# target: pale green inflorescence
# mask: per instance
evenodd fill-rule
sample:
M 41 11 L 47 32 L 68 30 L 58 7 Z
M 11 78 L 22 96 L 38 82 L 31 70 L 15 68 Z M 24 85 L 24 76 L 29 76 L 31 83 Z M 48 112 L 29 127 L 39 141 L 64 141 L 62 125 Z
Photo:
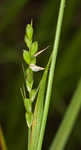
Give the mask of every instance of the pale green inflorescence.
M 29 49 L 27 50 L 24 49 L 23 52 L 23 58 L 25 62 L 27 65 L 27 67 L 25 71 L 25 82 L 27 90 L 29 94 L 29 97 L 27 98 L 25 93 L 24 95 L 25 90 L 21 92 L 23 93 L 22 94 L 24 102 L 25 109 L 26 111 L 25 116 L 28 127 L 30 128 L 32 124 L 33 116 L 32 108 L 32 104 L 36 96 L 38 89 L 37 87 L 37 89 L 33 89 L 33 82 L 34 84 L 33 74 L 34 70 L 35 72 L 45 69 L 36 65 L 36 56 L 34 56 L 38 54 L 36 53 L 38 50 L 38 42 L 36 41 L 33 42 L 33 30 L 32 23 L 30 24 L 28 24 L 26 28 L 25 40 L 24 38 L 27 48 Z

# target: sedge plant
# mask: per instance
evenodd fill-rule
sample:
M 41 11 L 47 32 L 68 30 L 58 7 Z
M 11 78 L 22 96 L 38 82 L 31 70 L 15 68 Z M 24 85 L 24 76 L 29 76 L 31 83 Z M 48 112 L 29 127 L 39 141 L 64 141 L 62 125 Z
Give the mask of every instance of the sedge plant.
M 40 53 L 44 51 L 44 50 L 41 51 L 37 53 L 38 49 L 38 43 L 37 41 L 33 42 L 33 28 L 32 23 L 27 25 L 26 29 L 25 40 L 26 45 L 28 49 L 29 50 L 23 50 L 23 58 L 26 64 L 27 64 L 27 68 L 25 70 L 25 82 L 26 88 L 29 94 L 29 97 L 26 97 L 26 95 L 25 88 L 21 89 L 21 92 L 23 97 L 25 109 L 26 111 L 25 116 L 28 128 L 29 128 L 28 141 L 28 150 L 41 150 L 43 139 L 45 128 L 49 106 L 51 94 L 52 85 L 53 81 L 55 66 L 58 49 L 59 42 L 61 29 L 62 22 L 64 9 L 65 4 L 65 0 L 61 0 L 61 2 L 59 14 L 57 26 L 56 35 L 53 49 L 52 56 L 50 56 L 50 58 L 41 81 L 37 89 L 33 89 L 33 85 L 34 81 L 33 76 L 34 71 L 36 72 L 45 69 L 42 67 L 40 67 L 36 65 L 36 58 Z M 49 75 L 48 85 L 47 90 L 45 104 L 44 103 L 44 94 L 46 82 L 47 75 L 50 62 L 51 60 L 51 65 Z M 35 107 L 34 112 L 32 112 L 32 105 L 35 98 L 37 94 L 38 91 L 38 96 Z M 41 106 L 42 106 L 39 110 L 40 105 L 39 101 L 40 101 L 42 101 Z M 36 141 L 36 136 L 38 136 L 39 140 L 37 139 Z M 41 96 L 42 96 L 42 100 L 41 100 Z M 45 78 L 43 77 L 46 76 Z M 37 135 L 36 133 L 37 131 Z
M 26 97 L 26 95 L 25 88 L 22 88 L 21 91 L 23 97 L 25 109 L 26 111 L 25 116 L 28 128 L 28 150 L 41 150 L 42 148 L 43 139 L 46 125 L 47 117 L 49 109 L 50 100 L 52 89 L 53 80 L 54 76 L 56 60 L 57 56 L 59 43 L 61 30 L 63 17 L 65 4 L 66 0 L 61 0 L 57 25 L 56 33 L 54 42 L 53 51 L 50 57 L 47 65 L 45 69 L 42 67 L 36 65 L 36 57 L 45 50 L 45 49 L 38 52 L 38 43 L 37 41 L 33 42 L 33 27 L 32 23 L 27 25 L 26 29 L 25 40 L 26 45 L 28 49 L 29 50 L 23 50 L 23 58 L 27 66 L 27 67 L 25 70 L 25 82 L 26 88 L 29 94 L 29 97 Z M 51 150 L 55 149 L 56 150 L 60 150 L 64 149 L 64 147 L 71 131 L 74 124 L 80 108 L 81 102 L 79 97 L 78 97 L 76 93 L 74 98 L 73 96 L 72 102 L 69 107 L 64 119 L 63 123 L 61 125 L 60 129 L 59 129 L 56 137 L 53 141 L 50 148 Z M 34 72 L 40 71 L 43 70 L 44 70 L 44 72 L 41 80 L 37 88 L 35 89 L 33 89 L 34 78 L 33 77 Z M 72 117 L 72 108 L 74 105 L 76 109 L 76 113 L 74 113 L 74 117 Z M 46 95 L 45 94 L 47 79 L 48 72 L 49 70 L 49 75 L 47 88 Z M 34 111 L 32 111 L 32 106 L 35 99 L 36 99 L 35 104 Z M 67 129 L 66 135 L 65 133 L 63 137 L 63 135 L 62 133 L 64 128 Z M 67 117 L 71 116 L 71 119 L 68 121 Z M 76 106 L 76 97 L 78 100 L 78 101 Z M 79 87 L 78 92 L 81 87 Z M 59 140 L 60 138 L 60 142 Z
M 34 119 L 35 119 L 37 114 L 41 115 L 38 118 L 37 116 L 38 119 L 41 118 L 42 112 L 41 114 L 41 110 L 43 110 L 43 108 L 40 110 L 38 107 L 39 113 L 37 110 L 36 112 L 36 107 L 40 106 L 40 105 L 42 106 L 43 104 L 38 104 L 42 96 L 42 100 L 43 98 L 44 92 L 40 92 L 43 91 L 45 91 L 45 86 L 44 86 L 46 82 L 46 79 L 49 66 L 51 60 L 51 56 L 47 66 L 47 68 L 44 74 L 44 76 L 36 89 L 33 89 L 34 80 L 33 76 L 34 72 L 36 72 L 44 70 L 44 68 L 36 65 L 36 57 L 46 50 L 48 47 L 48 46 L 44 49 L 43 49 L 38 52 L 37 53 L 38 49 L 38 42 L 36 41 L 33 42 L 33 30 L 32 21 L 30 25 L 29 23 L 26 28 L 25 41 L 27 48 L 28 49 L 23 49 L 23 57 L 25 64 L 26 62 L 26 67 L 25 69 L 23 65 L 23 67 L 25 80 L 25 85 L 23 85 L 22 89 L 21 87 L 21 92 L 23 99 L 26 112 L 25 115 L 26 120 L 29 132 L 28 133 L 28 149 L 30 149 L 31 145 L 35 145 L 34 146 L 36 145 L 34 141 L 33 143 L 34 139 L 36 141 L 34 137 L 32 143 L 34 144 L 30 144 L 31 133 L 33 137 L 34 136 L 36 132 L 37 129 L 37 132 L 39 132 L 37 128 L 37 124 L 36 127 L 36 129 L 34 132 L 33 127 Z M 35 99 L 37 95 L 37 94 L 39 90 L 38 98 L 36 99 L 38 99 L 35 106 L 34 113 L 32 110 L 32 106 Z M 26 96 L 26 91 L 28 92 L 29 97 Z M 32 150 L 34 149 L 33 146 L 32 146 Z M 35 130 L 35 125 L 34 128 Z M 26 90 L 25 89 L 26 86 Z M 43 102 L 43 100 L 41 101 Z M 41 121 L 40 122 L 41 124 Z
M 39 50 L 38 45 L 38 41 L 33 41 L 34 31 L 32 21 L 31 23 L 27 25 L 24 39 L 27 48 L 23 50 L 23 60 L 24 62 L 22 66 L 23 68 L 24 75 L 25 81 L 21 89 L 21 92 L 24 104 L 25 110 L 25 117 L 28 130 L 28 150 L 41 150 L 44 139 L 44 136 L 46 124 L 49 108 L 50 101 L 52 89 L 53 79 L 55 80 L 54 76 L 56 61 L 57 56 L 61 30 L 62 26 L 63 17 L 65 4 L 66 0 L 60 0 L 60 6 L 57 25 L 56 32 L 54 40 L 53 50 L 48 62 L 47 66 L 45 68 L 38 66 L 37 67 L 37 63 L 36 59 L 38 55 L 45 51 L 48 47 L 40 51 L 37 50 Z M 66 113 L 64 114 L 64 118 L 60 126 L 49 147 L 49 150 L 63 150 L 72 131 L 75 122 L 79 112 L 81 108 L 81 78 L 76 89 L 76 90 L 72 97 L 71 102 L 67 109 Z M 66 51 L 66 54 L 61 57 L 62 62 L 61 60 L 60 66 L 56 74 L 58 82 L 59 82 L 58 77 L 62 80 L 62 84 L 60 84 L 63 90 L 65 87 L 67 90 L 67 86 L 64 79 L 64 83 L 63 83 L 62 76 L 63 77 L 68 77 L 68 73 L 72 71 L 72 67 L 74 68 L 76 67 L 78 68 L 78 72 L 79 72 L 79 68 L 81 64 L 77 67 L 77 58 L 79 57 L 75 57 L 79 51 L 79 49 L 77 49 L 77 45 L 80 49 L 81 44 L 80 40 L 81 34 L 81 28 L 74 37 L 69 47 Z M 25 0 L 18 2 L 15 0 L 13 4 L 12 3 L 10 8 L 7 10 L 7 15 L 4 15 L 4 17 L 1 25 L 0 26 L 1 33 L 3 29 L 9 24 L 8 22 L 13 19 L 16 14 L 16 12 L 20 10 L 21 6 L 27 1 Z M 63 29 L 65 33 L 70 24 L 71 25 L 73 15 L 78 2 L 75 0 L 70 0 L 72 1 L 68 1 L 69 6 L 65 8 L 68 10 L 70 5 L 70 9 L 71 13 L 66 13 L 66 23 L 65 28 L 63 25 Z M 41 22 L 42 22 L 45 27 L 47 23 L 49 27 L 55 18 L 50 17 L 52 16 L 54 17 L 52 13 L 53 12 L 57 2 L 51 1 L 51 7 L 45 10 L 46 14 L 42 20 Z M 34 72 L 37 72 L 40 71 L 44 72 L 39 84 L 37 87 L 34 87 Z M 7 51 L 6 49 L 5 56 L 0 61 L 0 62 L 11 61 L 12 61 L 17 58 L 12 56 L 16 56 L 11 54 L 11 48 L 7 48 L 10 49 L 10 53 L 6 53 Z M 7 150 L 5 139 L 3 135 L 2 129 L 0 127 L 0 149 L 3 150 Z M 10 124 L 10 120 L 9 122 L 9 129 L 12 135 L 13 135 L 14 129 L 12 133 L 12 131 L 14 124 L 12 120 Z M 16 144 L 16 149 L 22 149 L 20 142 L 19 143 L 19 148 L 17 146 L 18 140 Z M 45 33 L 43 30 L 42 39 L 42 40 L 45 39 Z M 50 20 L 46 21 L 46 16 L 47 18 L 49 12 Z M 10 141 L 13 150 L 14 149 L 15 149 L 12 145 L 13 139 L 9 136 L 12 141 L 12 142 Z M 17 6 L 14 14 L 9 12 L 13 12 L 13 11 L 16 5 Z M 75 138 L 76 142 L 78 138 L 78 134 Z M 4 46 L 5 45 L 1 45 L 2 49 L 3 51 Z M 14 109 L 13 104 L 9 106 Z M 74 83 L 71 85 L 73 86 L 75 82 L 74 81 L 76 77 L 73 80 Z M 0 105 L 1 110 L 2 109 L 2 105 Z M 13 118 L 11 114 L 11 119 L 13 120 Z M 69 58 L 70 56 L 70 61 L 68 62 Z M 74 60 L 76 60 L 75 63 L 74 62 L 73 64 Z M 70 86 L 68 89 L 71 89 Z M 13 112 L 13 117 L 14 115 L 14 111 Z M 54 7 L 52 7 L 53 5 L 54 3 Z M 50 12 L 47 10 L 51 10 Z M 48 137 L 48 133 L 46 133 L 47 135 Z M 75 69 L 74 72 L 72 73 L 75 73 Z M 6 56 L 7 59 L 5 59 Z

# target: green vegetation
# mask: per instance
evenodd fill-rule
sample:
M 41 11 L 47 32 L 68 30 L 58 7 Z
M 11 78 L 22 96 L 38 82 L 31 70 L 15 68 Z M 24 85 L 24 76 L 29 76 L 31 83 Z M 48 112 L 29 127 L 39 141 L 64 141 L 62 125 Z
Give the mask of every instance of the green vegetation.
M 23 150 L 39 150 L 43 149 L 56 150 L 72 150 L 81 149 L 80 143 L 81 135 L 80 136 L 81 128 L 80 114 L 81 102 L 81 48 L 81 25 L 80 21 L 81 13 L 81 1 L 73 0 L 69 1 L 61 0 L 48 0 L 43 2 L 39 1 L 40 2 L 21 0 L 10 1 L 9 0 L 0 3 L 0 17 L 1 21 L 0 26 L 0 63 L 1 69 L 0 106 L 0 123 L 1 127 L 0 134 L 0 139 L 1 145 L 2 150 L 6 150 L 6 144 L 8 150 Z

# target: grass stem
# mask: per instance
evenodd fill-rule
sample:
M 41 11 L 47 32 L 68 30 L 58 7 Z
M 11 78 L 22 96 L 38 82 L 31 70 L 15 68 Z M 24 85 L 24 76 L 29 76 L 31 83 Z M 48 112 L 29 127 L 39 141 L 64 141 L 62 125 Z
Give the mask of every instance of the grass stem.
M 42 123 L 41 128 L 39 140 L 38 146 L 37 150 L 41 150 L 43 140 L 45 129 L 47 118 L 49 108 L 51 93 L 52 89 L 52 85 L 54 76 L 55 67 L 57 55 L 59 43 L 61 30 L 62 23 L 64 10 L 65 2 L 65 0 L 61 0 L 61 2 L 60 6 L 58 19 L 56 32 L 54 46 L 53 47 L 52 60 L 49 74 L 48 87 L 47 88 L 46 97 L 44 110 Z

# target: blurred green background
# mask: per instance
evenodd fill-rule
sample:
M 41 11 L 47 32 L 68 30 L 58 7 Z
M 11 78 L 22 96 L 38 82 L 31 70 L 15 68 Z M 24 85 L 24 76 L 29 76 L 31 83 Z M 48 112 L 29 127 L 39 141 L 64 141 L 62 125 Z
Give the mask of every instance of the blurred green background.
M 23 82 L 23 76 L 21 64 L 22 62 L 22 48 L 25 48 L 24 40 L 25 28 L 27 23 L 30 23 L 31 19 L 33 19 L 34 33 L 34 39 L 39 41 L 39 50 L 46 47 L 48 45 L 51 47 L 39 57 L 38 57 L 37 61 L 41 66 L 45 67 L 48 61 L 49 56 L 52 50 L 55 33 L 58 14 L 60 0 L 38 0 L 40 1 L 34 0 L 1 0 L 0 3 L 0 124 L 2 127 L 5 138 L 7 144 L 8 150 L 27 150 L 27 129 L 25 120 L 24 115 L 24 108 L 22 98 L 20 92 L 20 88 Z M 43 149 L 47 150 L 53 138 L 57 131 L 61 122 L 65 112 L 69 104 L 73 94 L 77 86 L 77 84 L 81 76 L 81 0 L 68 0 L 66 1 L 64 17 L 60 42 L 59 48 L 59 52 L 56 65 L 55 76 L 52 93 L 50 108 L 47 124 L 43 145 Z M 65 148 L 65 150 L 70 150 L 68 149 L 74 150 L 81 149 L 81 112 L 78 117 L 75 125 Z M 35 87 L 41 79 L 42 73 L 35 73 Z

